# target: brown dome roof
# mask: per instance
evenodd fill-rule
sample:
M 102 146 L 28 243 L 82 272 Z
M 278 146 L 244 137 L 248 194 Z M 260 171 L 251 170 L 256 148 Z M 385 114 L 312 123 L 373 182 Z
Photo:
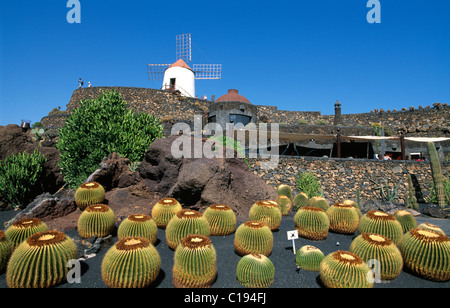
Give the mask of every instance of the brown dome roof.
M 242 95 L 238 94 L 238 90 L 234 89 L 229 89 L 227 94 L 224 95 L 220 97 L 215 101 L 218 102 L 241 102 L 250 104 L 250 101 Z

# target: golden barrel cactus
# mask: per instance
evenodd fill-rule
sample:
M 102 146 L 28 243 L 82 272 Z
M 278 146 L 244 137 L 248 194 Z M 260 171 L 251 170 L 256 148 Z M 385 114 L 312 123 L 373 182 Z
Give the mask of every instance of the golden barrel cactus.
M 270 200 L 264 201 L 258 201 L 252 205 L 249 211 L 249 220 L 256 221 L 260 221 L 267 224 L 272 231 L 278 229 L 281 223 L 282 215 L 277 202 Z
M 235 232 L 237 223 L 235 214 L 229 206 L 221 204 L 213 204 L 204 211 L 203 216 L 208 222 L 210 227 L 210 236 L 224 236 L 229 235 Z
M 141 214 L 130 214 L 126 219 L 122 221 L 118 228 L 117 233 L 119 240 L 125 237 L 141 237 L 147 239 L 152 245 L 156 243 L 157 239 L 158 228 L 156 224 L 153 220 L 149 215 Z
M 93 181 L 95 182 L 90 182 L 81 184 L 75 193 L 75 202 L 77 206 L 80 210 L 84 211 L 87 206 L 94 204 L 102 204 L 105 199 L 105 191 L 103 186 L 97 182 Z
M 170 220 L 177 212 L 182 210 L 182 206 L 176 199 L 172 198 L 163 198 L 154 205 L 152 209 L 151 215 L 158 227 L 164 229 L 167 225 Z
M 353 234 L 356 230 L 358 226 L 359 222 L 359 215 L 357 211 L 353 206 L 342 203 L 336 203 L 330 207 L 326 212 L 329 218 L 330 222 L 330 230 L 331 230 L 337 233 L 346 234 Z
M 305 238 L 313 240 L 323 240 L 327 238 L 330 225 L 330 221 L 328 216 L 323 209 L 316 207 L 301 207 L 297 212 L 295 216 L 294 215 L 295 228 L 298 232 L 299 236 Z
M 15 221 L 5 232 L 5 236 L 11 243 L 13 251 L 16 247 L 30 236 L 36 233 L 41 232 L 49 230 L 48 229 L 47 225 L 38 218 L 26 218 Z
M 176 249 L 177 245 L 180 243 L 183 238 L 190 234 L 198 234 L 210 237 L 210 229 L 208 221 L 206 220 L 200 212 L 193 210 L 185 209 L 178 212 L 172 218 L 167 225 L 166 230 L 166 239 L 168 246 L 172 249 Z
M 271 254 L 273 246 L 273 234 L 269 227 L 262 222 L 256 221 L 246 221 L 237 228 L 235 235 L 234 244 L 236 253 L 242 256 L 253 253 L 268 256 Z
M 81 214 L 78 220 L 78 231 L 79 235 L 83 238 L 90 238 L 94 236 L 101 237 L 105 237 L 109 235 L 114 231 L 115 225 L 115 215 L 113 211 L 106 205 L 100 204 L 95 204 L 87 207 Z
M 358 226 L 358 230 L 359 234 L 368 233 L 374 233 L 382 235 L 392 240 L 398 246 L 403 236 L 403 230 L 401 225 L 399 221 L 393 215 L 377 210 L 371 210 L 361 217 L 360 222 Z

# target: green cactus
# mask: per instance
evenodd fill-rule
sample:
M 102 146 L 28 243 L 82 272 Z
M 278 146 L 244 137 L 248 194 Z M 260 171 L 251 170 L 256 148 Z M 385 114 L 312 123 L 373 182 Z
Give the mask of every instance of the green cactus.
M 11 257 L 7 267 L 6 278 L 8 287 L 13 288 L 48 288 L 65 281 L 68 271 L 67 262 L 72 259 L 76 259 L 78 254 L 76 246 L 72 239 L 65 234 L 55 230 L 36 233 L 30 236 L 15 249 Z
M 347 251 L 339 250 L 326 256 L 320 264 L 320 278 L 324 285 L 329 288 L 372 288 L 373 284 L 367 278 L 369 272 L 369 268 L 363 260 L 355 254 Z
M 418 224 L 417 223 L 416 218 L 409 212 L 405 210 L 397 210 L 394 214 L 394 215 L 398 221 L 399 221 L 402 226 L 403 232 L 404 233 L 408 232 L 411 229 L 416 228 Z
M 156 203 L 152 209 L 151 215 L 153 219 L 159 228 L 165 229 L 170 220 L 177 212 L 182 210 L 182 206 L 176 199 L 172 198 L 163 198 Z
M 326 212 L 329 208 L 329 204 L 327 200 L 324 197 L 320 196 L 315 196 L 310 199 L 309 206 L 312 207 L 317 207 L 322 209 Z
M 281 195 L 277 197 L 276 201 L 281 212 L 282 216 L 289 216 L 292 209 L 292 202 L 287 196 Z
M 439 159 L 435 146 L 433 142 L 428 142 L 427 146 L 430 163 L 432 174 L 436 196 L 438 204 L 441 208 L 444 208 L 446 204 L 446 196 L 443 181 L 443 176 Z
M 400 248 L 403 258 L 405 266 L 414 273 L 426 279 L 437 281 L 446 281 L 450 279 L 450 239 L 445 235 L 429 230 L 415 228 L 406 233 L 401 243 Z
M 352 200 L 347 199 L 342 202 L 345 205 L 351 205 L 357 212 L 360 219 L 362 217 L 362 213 L 360 209 L 360 207 L 357 202 L 356 202 Z
M 101 273 L 104 283 L 110 288 L 145 288 L 155 281 L 159 274 L 161 265 L 161 259 L 159 253 L 151 243 L 146 238 L 138 237 L 123 237 L 113 246 L 107 251 L 102 261 L 101 268 Z
M 182 239 L 175 251 L 174 257 L 173 276 L 173 283 L 176 288 L 206 288 L 212 285 L 217 275 L 216 256 L 216 252 L 214 247 L 208 237 L 200 234 L 190 234 Z
M 6 267 L 10 256 L 12 252 L 12 245 L 11 243 L 5 235 L 4 231 L 0 230 L 0 272 L 1 274 Z
M 358 226 L 359 222 L 359 215 L 355 208 L 351 205 L 347 205 L 343 203 L 336 203 L 330 207 L 326 212 L 328 216 L 330 221 L 330 225 L 329 229 L 337 233 L 346 234 L 353 234 L 356 230 Z
M 299 236 L 305 238 L 315 240 L 323 240 L 327 238 L 330 225 L 330 221 L 328 216 L 323 209 L 316 207 L 301 207 L 294 216 L 295 228 L 298 232 Z
M 283 195 L 288 197 L 291 201 L 292 203 L 293 199 L 293 194 L 292 190 L 290 186 L 283 184 L 279 184 L 277 188 L 277 192 L 278 196 L 279 196 Z
M 11 243 L 13 251 L 16 247 L 30 236 L 36 233 L 41 232 L 49 230 L 48 229 L 47 225 L 39 219 L 35 218 L 25 218 L 19 220 L 15 222 L 5 231 L 5 236 Z
M 321 261 L 326 257 L 321 250 L 314 246 L 310 245 L 305 245 L 300 248 L 297 252 L 295 257 L 296 265 L 300 267 L 301 269 L 309 271 L 320 271 L 320 265 Z
M 368 212 L 362 217 L 358 226 L 358 231 L 360 234 L 365 233 L 374 233 L 382 235 L 392 240 L 398 246 L 403 236 L 403 230 L 401 225 L 399 221 L 394 216 L 384 212 L 376 210 L 373 210 Z
M 178 211 L 168 223 L 166 229 L 166 239 L 167 243 L 170 248 L 175 250 L 176 248 L 183 238 L 190 234 L 200 234 L 209 237 L 210 235 L 210 229 L 208 221 L 203 217 L 201 213 L 197 211 L 188 209 L 183 209 L 185 210 Z
M 423 223 L 421 224 L 420 224 L 416 227 L 418 228 L 426 230 L 430 230 L 436 232 L 440 234 L 446 235 L 444 231 L 439 227 L 436 225 L 429 223 Z
M 141 237 L 146 239 L 153 245 L 156 243 L 157 239 L 158 228 L 156 224 L 153 220 L 149 215 L 141 214 L 132 214 L 122 221 L 118 228 L 117 233 L 119 239 L 126 237 Z
M 419 205 L 417 199 L 415 195 L 415 190 L 412 182 L 412 178 L 410 174 L 408 174 L 408 190 L 406 194 L 405 195 L 405 201 L 406 207 L 411 208 L 417 211 L 419 210 Z
M 95 204 L 103 204 L 105 197 L 105 192 L 104 187 L 100 184 L 96 182 L 87 182 L 89 183 L 84 183 L 76 190 L 75 195 L 75 202 L 78 207 L 83 212 L 87 206 Z
M 359 256 L 366 262 L 373 259 L 379 261 L 380 279 L 390 280 L 398 277 L 402 270 L 403 266 L 403 261 L 401 253 L 397 246 L 387 237 L 373 233 L 363 233 L 355 238 L 351 243 L 349 251 Z
M 267 288 L 273 284 L 274 280 L 275 272 L 275 268 L 271 260 L 267 256 L 260 254 L 248 254 L 241 258 L 237 265 L 236 272 L 236 277 L 240 284 L 246 287 L 253 288 Z
M 221 204 L 213 204 L 204 211 L 203 216 L 208 221 L 210 228 L 210 236 L 224 236 L 229 235 L 235 232 L 236 228 L 236 217 L 233 211 L 229 206 Z
M 257 221 L 246 221 L 237 228 L 235 235 L 234 244 L 236 253 L 242 256 L 245 255 L 254 253 L 255 254 L 262 254 L 268 256 L 271 254 L 273 246 L 273 234 L 269 227 L 265 224 L 261 222 Z
M 309 206 L 309 202 L 310 202 L 309 198 L 307 194 L 303 192 L 300 192 L 300 193 L 296 195 L 293 201 L 293 209 L 296 211 L 301 208 L 305 206 Z
M 79 235 L 83 238 L 90 238 L 94 236 L 100 237 L 104 237 L 110 235 L 114 231 L 115 225 L 115 217 L 114 213 L 107 205 L 99 204 L 95 204 L 87 207 L 81 214 L 78 220 L 78 231 Z
M 249 211 L 249 220 L 260 221 L 267 224 L 272 231 L 278 229 L 281 223 L 282 215 L 277 203 L 278 202 L 268 200 L 266 201 L 258 201 L 253 204 Z

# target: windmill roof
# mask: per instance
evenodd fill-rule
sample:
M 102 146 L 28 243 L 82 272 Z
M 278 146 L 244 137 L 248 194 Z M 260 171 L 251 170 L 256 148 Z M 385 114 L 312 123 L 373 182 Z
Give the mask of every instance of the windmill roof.
M 192 70 L 185 62 L 183 59 L 180 59 L 176 61 L 176 62 L 169 66 L 169 68 L 172 67 L 182 67 Z
M 242 95 L 238 94 L 238 90 L 234 89 L 229 89 L 227 94 L 223 95 L 216 100 L 216 102 L 242 102 L 250 104 L 250 101 Z

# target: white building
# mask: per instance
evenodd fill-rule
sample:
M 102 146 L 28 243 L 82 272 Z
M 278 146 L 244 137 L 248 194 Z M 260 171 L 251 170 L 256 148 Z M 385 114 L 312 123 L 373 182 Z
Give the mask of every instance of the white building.
M 180 59 L 165 69 L 162 90 L 168 90 L 173 91 L 178 90 L 183 96 L 190 97 L 195 97 L 195 74 L 193 70 L 181 59 Z

